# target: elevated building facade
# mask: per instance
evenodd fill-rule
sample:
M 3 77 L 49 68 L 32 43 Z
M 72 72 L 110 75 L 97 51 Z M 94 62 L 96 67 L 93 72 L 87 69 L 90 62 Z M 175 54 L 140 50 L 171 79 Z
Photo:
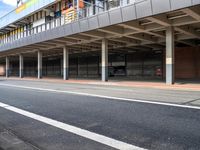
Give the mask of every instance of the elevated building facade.
M 7 76 L 18 76 L 21 78 L 30 76 L 34 76 L 39 78 L 46 77 L 59 77 L 65 80 L 72 78 L 101 78 L 103 82 L 111 79 L 132 80 L 138 79 L 151 80 L 165 80 L 167 84 L 173 84 L 176 79 L 200 79 L 200 0 L 101 0 L 27 0 L 11 12 L 0 18 L 0 74 Z

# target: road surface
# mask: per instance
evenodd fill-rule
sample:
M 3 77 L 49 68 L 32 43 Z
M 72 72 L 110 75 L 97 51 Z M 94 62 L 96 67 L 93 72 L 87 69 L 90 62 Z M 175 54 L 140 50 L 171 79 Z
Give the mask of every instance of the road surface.
M 8 131 L 23 141 L 36 149 L 47 150 L 98 150 L 127 149 L 141 149 L 164 150 L 200 150 L 200 108 L 196 107 L 182 107 L 178 105 L 166 105 L 133 101 L 116 99 L 111 97 L 99 97 L 102 93 L 98 91 L 98 87 L 92 86 L 74 85 L 69 85 L 70 88 L 90 92 L 90 88 L 94 89 L 98 95 L 81 95 L 79 90 L 78 94 L 65 90 L 66 92 L 59 92 L 59 86 L 54 83 L 48 83 L 48 86 L 43 83 L 35 82 L 31 84 L 25 81 L 5 81 L 0 83 L 0 132 Z M 185 100 L 199 99 L 199 94 L 191 92 L 191 94 L 186 94 Z M 184 96 L 180 94 L 180 91 L 174 91 L 173 98 L 184 99 Z M 162 97 L 167 98 L 166 96 L 158 96 L 156 101 L 160 100 L 162 103 Z M 153 97 L 148 91 L 145 98 Z M 105 88 L 106 91 L 113 92 L 112 87 L 110 90 Z M 0 148 L 2 143 L 0 137 Z M 126 92 L 123 88 L 121 92 Z M 115 89 L 120 92 L 119 88 Z M 56 89 L 51 91 L 48 89 Z M 28 88 L 26 87 L 34 87 L 35 88 Z

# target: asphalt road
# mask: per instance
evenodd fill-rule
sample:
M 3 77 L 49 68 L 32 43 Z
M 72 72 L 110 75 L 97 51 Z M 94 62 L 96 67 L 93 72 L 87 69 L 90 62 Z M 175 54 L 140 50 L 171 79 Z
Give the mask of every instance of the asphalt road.
M 200 110 L 196 109 L 167 106 L 118 100 L 72 94 L 36 90 L 4 86 L 0 86 L 0 102 L 49 118 L 89 131 L 136 146 L 147 149 L 158 150 L 200 150 Z M 0 108 L 0 128 L 8 130 L 24 141 L 33 145 L 38 149 L 47 150 L 110 150 L 115 149 L 110 146 L 85 138 L 41 122 L 8 110 L 4 108 Z

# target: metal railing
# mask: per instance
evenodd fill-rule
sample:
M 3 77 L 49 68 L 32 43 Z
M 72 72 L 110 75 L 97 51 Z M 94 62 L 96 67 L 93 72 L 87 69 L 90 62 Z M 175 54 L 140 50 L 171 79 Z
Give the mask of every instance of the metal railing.
M 1 45 L 12 42 L 16 40 L 30 36 L 34 34 L 37 34 L 44 31 L 50 30 L 57 27 L 76 21 L 79 19 L 81 19 L 95 15 L 108 10 L 116 8 L 116 7 L 125 6 L 129 4 L 136 3 L 134 4 L 139 3 L 147 0 L 106 0 L 102 1 L 98 1 L 100 2 L 96 4 L 86 3 L 84 8 L 79 8 L 78 12 L 75 8 L 71 13 L 67 14 L 69 15 L 64 15 L 58 18 L 55 18 L 42 24 L 25 30 L 19 31 L 15 34 L 7 33 L 5 37 L 2 39 L 0 39 L 0 45 Z
M 35 12 L 37 10 L 44 8 L 44 7 L 52 4 L 55 3 L 55 0 L 25 0 L 27 1 L 23 4 L 25 5 L 21 5 L 22 7 L 15 8 L 15 9 L 1 17 L 0 18 L 0 27 L 1 29 L 6 26 L 24 17 L 25 17 L 30 14 Z M 17 2 L 15 1 L 17 0 L 13 0 L 13 3 Z

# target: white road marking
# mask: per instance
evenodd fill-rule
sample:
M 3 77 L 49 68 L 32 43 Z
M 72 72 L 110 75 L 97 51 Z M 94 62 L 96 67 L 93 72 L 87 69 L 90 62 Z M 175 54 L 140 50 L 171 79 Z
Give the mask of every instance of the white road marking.
M 79 128 L 65 123 L 54 120 L 49 118 L 32 113 L 15 107 L 0 102 L 0 107 L 1 107 L 8 110 L 22 115 L 27 117 L 41 122 L 55 127 L 77 135 L 83 137 L 97 142 L 120 150 L 146 150 L 144 149 L 127 143 L 110 138 L 103 135 L 102 135 Z
M 45 91 L 49 92 L 62 93 L 78 95 L 94 97 L 103 98 L 112 100 L 112 99 L 120 101 L 126 101 L 142 103 L 152 104 L 159 105 L 168 106 L 177 107 L 193 109 L 197 109 L 200 110 L 200 107 L 196 106 L 182 105 L 178 104 L 168 103 L 152 101 L 142 100 L 126 98 L 117 97 L 109 96 L 94 94 L 79 92 L 66 91 L 53 89 L 42 88 L 32 87 L 24 86 L 9 84 L 0 84 L 2 86 L 14 87 L 19 88 L 27 89 L 32 90 Z

